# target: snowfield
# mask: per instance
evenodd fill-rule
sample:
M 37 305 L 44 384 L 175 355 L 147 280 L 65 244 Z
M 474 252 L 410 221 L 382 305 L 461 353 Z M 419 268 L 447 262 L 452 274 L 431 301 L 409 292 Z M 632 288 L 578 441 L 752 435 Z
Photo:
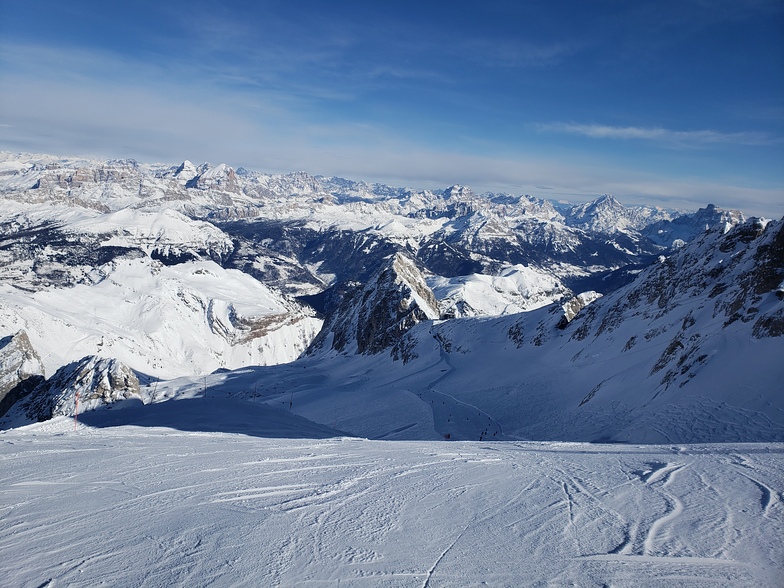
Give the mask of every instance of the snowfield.
M 573 443 L 380 441 L 346 437 L 280 409 L 227 399 L 193 398 L 141 407 L 131 401 L 82 415 L 78 426 L 65 417 L 0 433 L 0 550 L 0 582 L 5 586 L 388 586 L 415 587 L 476 586 L 781 586 L 784 581 L 784 443 L 644 446 Z
M 293 361 L 301 354 L 321 327 L 322 321 L 311 312 L 292 302 L 253 278 L 236 270 L 227 270 L 212 261 L 202 261 L 166 266 L 147 258 L 117 261 L 102 267 L 95 284 L 79 284 L 71 288 L 57 288 L 30 293 L 8 284 L 0 284 L 0 330 L 10 332 L 25 328 L 43 358 L 47 375 L 53 374 L 59 366 L 92 354 L 117 358 L 140 372 L 159 377 L 171 377 L 209 372 L 219 369 Z
M 100 162 L 0 152 L 0 588 L 225 586 L 492 587 L 545 586 L 784 586 L 784 221 L 751 218 L 710 205 L 692 214 L 625 207 L 608 195 L 581 206 L 559 206 L 527 196 L 475 194 L 465 186 L 419 191 L 297 173 L 276 177 L 219 165 L 144 165 L 131 160 Z

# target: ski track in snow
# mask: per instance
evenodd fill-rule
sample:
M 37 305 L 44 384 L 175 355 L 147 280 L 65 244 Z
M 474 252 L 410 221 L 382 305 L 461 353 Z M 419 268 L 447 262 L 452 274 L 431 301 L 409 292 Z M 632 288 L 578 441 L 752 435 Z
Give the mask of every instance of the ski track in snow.
M 446 439 L 459 440 L 501 440 L 506 439 L 502 425 L 487 413 L 471 403 L 461 400 L 446 392 L 436 389 L 441 382 L 451 376 L 455 370 L 448 353 L 444 350 L 442 342 L 434 336 L 439 346 L 439 362 L 423 371 L 429 371 L 441 364 L 446 366 L 438 377 L 421 388 L 417 395 L 432 411 L 434 426 L 435 430 Z M 387 433 L 384 436 L 405 431 L 409 425 Z M 416 374 L 410 374 L 400 379 L 405 381 Z
M 0 586 L 294 586 L 307 585 L 443 587 L 447 586 L 602 585 L 779 586 L 784 576 L 784 513 L 779 496 L 784 484 L 784 444 L 678 446 L 596 445 L 575 443 L 375 441 L 351 438 L 285 439 L 131 426 L 94 429 L 63 418 L 0 434 L 0 551 Z

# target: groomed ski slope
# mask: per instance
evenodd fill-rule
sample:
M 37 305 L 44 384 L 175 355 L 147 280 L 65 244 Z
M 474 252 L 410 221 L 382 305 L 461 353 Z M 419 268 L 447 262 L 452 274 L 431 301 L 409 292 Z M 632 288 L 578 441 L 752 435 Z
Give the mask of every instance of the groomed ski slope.
M 784 586 L 784 444 L 648 445 L 598 445 L 581 443 L 382 441 L 347 437 L 281 409 L 224 398 L 177 399 L 142 408 L 131 401 L 82 415 L 77 426 L 67 417 L 0 433 L 0 585 L 21 587 L 94 586 L 393 586 L 422 588 L 480 586 Z

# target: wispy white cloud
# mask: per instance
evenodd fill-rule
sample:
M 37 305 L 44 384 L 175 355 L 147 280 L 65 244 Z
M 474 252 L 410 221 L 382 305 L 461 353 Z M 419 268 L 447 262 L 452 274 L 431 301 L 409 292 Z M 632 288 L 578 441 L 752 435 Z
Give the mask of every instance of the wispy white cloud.
M 562 62 L 578 51 L 577 44 L 570 42 L 553 42 L 541 44 L 533 44 L 516 41 L 482 38 L 475 38 L 451 43 L 452 50 L 476 62 L 482 63 L 485 67 L 496 66 L 515 68 L 540 68 L 554 66 Z
M 260 91 L 242 92 L 218 84 L 193 69 L 179 69 L 171 64 L 146 64 L 95 52 L 4 47 L 0 57 L 15 62 L 15 67 L 0 67 L 0 148 L 68 155 L 94 155 L 176 163 L 184 159 L 228 164 L 274 173 L 298 170 L 421 188 L 443 188 L 455 182 L 471 186 L 477 191 L 501 191 L 580 200 L 610 192 L 626 203 L 642 202 L 692 208 L 711 202 L 724 207 L 739 207 L 749 213 L 780 217 L 784 212 L 782 189 L 763 185 L 748 187 L 750 182 L 692 179 L 688 181 L 646 172 L 644 167 L 622 169 L 609 158 L 594 157 L 591 161 L 537 154 L 534 150 L 481 146 L 470 151 L 466 141 L 448 146 L 427 146 L 408 136 L 404 130 L 377 123 L 349 123 L 301 116 L 301 104 L 289 94 L 261 87 Z M 634 128 L 598 131 L 594 127 L 594 136 L 660 141 L 669 132 Z
M 727 144 L 754 146 L 767 146 L 781 143 L 783 139 L 763 132 L 733 132 L 729 133 L 712 130 L 680 131 L 658 127 L 637 127 L 629 126 L 625 127 L 605 125 L 555 122 L 535 125 L 540 132 L 547 132 L 576 135 L 597 139 L 611 139 L 653 141 L 679 147 L 703 147 L 712 145 Z
M 190 102 L 161 88 L 159 93 L 140 88 L 114 88 L 85 85 L 78 87 L 63 83 L 35 83 L 18 80 L 14 87 L 19 99 L 11 100 L 9 95 L 0 95 L 0 99 L 11 119 L 5 119 L 0 148 L 62 155 L 124 157 L 175 164 L 184 159 L 226 163 L 264 172 L 283 173 L 297 170 L 402 186 L 436 189 L 457 183 L 473 187 L 478 192 L 493 191 L 581 201 L 609 192 L 627 204 L 641 203 L 691 209 L 710 203 L 729 208 L 741 208 L 745 213 L 779 217 L 784 216 L 784 192 L 774 188 L 750 188 L 741 181 L 722 183 L 700 179 L 680 180 L 633 169 L 621 169 L 608 162 L 573 162 L 561 158 L 522 153 L 491 156 L 424 147 L 389 129 L 370 125 L 307 124 L 283 111 L 278 111 L 278 127 L 263 119 L 254 118 L 219 96 Z

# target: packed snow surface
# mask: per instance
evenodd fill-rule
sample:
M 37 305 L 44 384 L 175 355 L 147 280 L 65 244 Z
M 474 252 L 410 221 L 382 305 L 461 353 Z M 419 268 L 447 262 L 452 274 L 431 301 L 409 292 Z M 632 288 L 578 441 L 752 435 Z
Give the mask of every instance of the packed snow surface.
M 597 445 L 576 443 L 377 441 L 346 437 L 282 410 L 224 398 L 190 398 L 141 407 L 130 401 L 83 415 L 78 425 L 66 417 L 0 433 L 0 550 L 0 584 L 7 586 L 399 586 L 403 587 L 576 585 L 583 586 L 781 586 L 784 581 L 784 444 L 665 445 Z

